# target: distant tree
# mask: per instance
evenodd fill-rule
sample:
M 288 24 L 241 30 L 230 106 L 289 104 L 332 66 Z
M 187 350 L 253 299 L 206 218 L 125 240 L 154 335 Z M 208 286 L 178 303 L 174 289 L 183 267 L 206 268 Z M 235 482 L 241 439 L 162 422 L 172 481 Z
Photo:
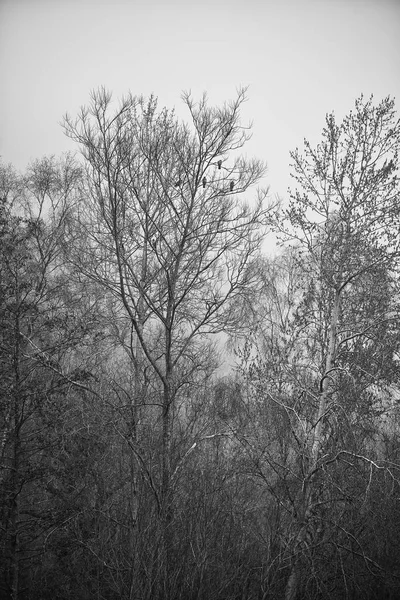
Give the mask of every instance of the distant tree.
M 1 445 L 0 449 L 1 539 L 1 587 L 4 596 L 15 599 L 25 597 L 25 589 L 31 587 L 34 567 L 43 551 L 43 541 L 51 529 L 55 527 L 61 514 L 51 508 L 51 494 L 45 485 L 61 445 L 52 432 L 55 422 L 62 415 L 66 381 L 62 376 L 62 371 L 68 372 L 69 367 L 64 358 L 83 341 L 84 334 L 72 316 L 77 304 L 71 304 L 66 277 L 63 271 L 61 238 L 79 171 L 69 156 L 60 161 L 45 159 L 33 163 L 22 177 L 8 167 L 0 167 L 0 243 L 2 259 L 0 269 L 0 357 L 2 373 L 0 400 Z

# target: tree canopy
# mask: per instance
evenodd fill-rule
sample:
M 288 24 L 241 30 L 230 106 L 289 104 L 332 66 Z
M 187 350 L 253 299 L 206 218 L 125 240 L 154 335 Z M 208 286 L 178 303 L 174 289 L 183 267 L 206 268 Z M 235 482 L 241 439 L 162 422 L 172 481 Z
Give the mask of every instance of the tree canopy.
M 378 102 L 361 96 L 341 123 L 328 113 L 319 144 L 290 152 L 294 186 L 280 203 L 273 203 L 264 184 L 267 164 L 244 153 L 252 130 L 240 120 L 245 90 L 221 106 L 211 106 L 206 95 L 197 101 L 187 92 L 181 97 L 188 117 L 180 120 L 174 111 L 160 107 L 157 98 L 127 95 L 117 105 L 108 91 L 100 87 L 76 116 L 65 116 L 62 127 L 81 153 L 34 160 L 21 175 L 12 166 L 0 163 L 0 360 L 2 371 L 0 387 L 0 588 L 2 597 L 12 600 L 62 599 L 192 600 L 338 599 L 396 599 L 400 593 L 399 502 L 399 250 L 399 167 L 400 123 L 391 97 Z M 274 259 L 262 251 L 270 231 L 280 239 L 281 250 Z

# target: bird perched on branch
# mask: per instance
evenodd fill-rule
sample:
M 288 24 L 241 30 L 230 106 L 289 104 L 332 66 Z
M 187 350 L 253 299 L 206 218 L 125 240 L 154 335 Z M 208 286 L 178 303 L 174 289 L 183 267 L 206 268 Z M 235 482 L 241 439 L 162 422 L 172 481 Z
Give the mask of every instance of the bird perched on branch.
M 204 189 L 206 186 L 207 181 L 205 177 L 203 177 L 202 181 L 202 185 Z
M 219 171 L 221 168 L 222 164 L 222 160 L 218 160 L 217 164 Z
M 233 191 L 234 186 L 234 182 L 232 179 L 230 182 L 230 191 Z

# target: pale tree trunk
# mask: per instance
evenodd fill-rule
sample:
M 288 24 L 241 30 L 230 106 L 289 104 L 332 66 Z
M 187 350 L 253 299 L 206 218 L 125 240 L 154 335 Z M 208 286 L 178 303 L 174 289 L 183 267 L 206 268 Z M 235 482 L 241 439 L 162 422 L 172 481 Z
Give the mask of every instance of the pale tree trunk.
M 297 595 L 298 591 L 298 578 L 299 574 L 298 570 L 297 565 L 293 565 L 286 585 L 285 594 L 285 600 L 296 600 Z
M 323 441 L 323 431 L 325 420 L 326 411 L 328 406 L 330 391 L 332 387 L 329 382 L 333 379 L 334 366 L 337 340 L 337 330 L 340 306 L 341 292 L 337 291 L 335 294 L 331 317 L 327 356 L 325 366 L 324 373 L 320 383 L 320 392 L 321 392 L 316 425 L 315 425 L 311 455 L 310 473 L 313 473 L 316 469 Z
M 333 377 L 337 339 L 337 329 L 339 316 L 341 296 L 341 290 L 337 290 L 335 294 L 330 321 L 330 327 L 327 354 L 325 364 L 324 372 L 320 382 L 320 397 L 317 415 L 315 424 L 311 450 L 311 458 L 306 479 L 307 483 L 304 487 L 302 502 L 303 506 L 300 512 L 306 525 L 300 529 L 295 539 L 295 548 L 303 542 L 307 533 L 307 520 L 310 515 L 313 506 L 314 492 L 314 483 L 316 478 L 318 467 L 318 462 L 324 439 L 324 432 L 325 416 L 329 403 L 332 387 L 331 382 Z M 294 560 L 285 589 L 285 600 L 296 600 L 299 594 L 301 577 L 300 568 L 301 557 Z

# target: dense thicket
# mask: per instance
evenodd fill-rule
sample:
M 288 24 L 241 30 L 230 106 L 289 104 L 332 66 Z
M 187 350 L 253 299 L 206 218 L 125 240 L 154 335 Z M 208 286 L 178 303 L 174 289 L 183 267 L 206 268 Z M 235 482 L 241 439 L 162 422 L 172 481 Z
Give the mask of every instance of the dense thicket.
M 341 124 L 328 114 L 320 145 L 291 153 L 295 187 L 287 204 L 266 206 L 266 192 L 258 189 L 266 166 L 239 154 L 249 135 L 239 121 L 243 92 L 232 102 L 218 108 L 184 95 L 189 121 L 179 121 L 173 112 L 158 109 L 156 100 L 128 96 L 114 109 L 110 94 L 99 89 L 76 118 L 65 117 L 65 133 L 77 141 L 82 157 L 46 158 L 33 162 L 22 176 L 6 165 L 0 165 L 0 378 L 0 595 L 10 599 L 244 600 L 363 599 L 397 598 L 400 592 L 399 385 L 399 205 L 398 161 L 400 126 L 389 98 L 377 105 L 361 97 Z M 281 238 L 283 247 L 276 258 L 265 257 L 260 249 L 269 229 Z M 236 368 L 229 371 L 223 341 L 228 337 Z

